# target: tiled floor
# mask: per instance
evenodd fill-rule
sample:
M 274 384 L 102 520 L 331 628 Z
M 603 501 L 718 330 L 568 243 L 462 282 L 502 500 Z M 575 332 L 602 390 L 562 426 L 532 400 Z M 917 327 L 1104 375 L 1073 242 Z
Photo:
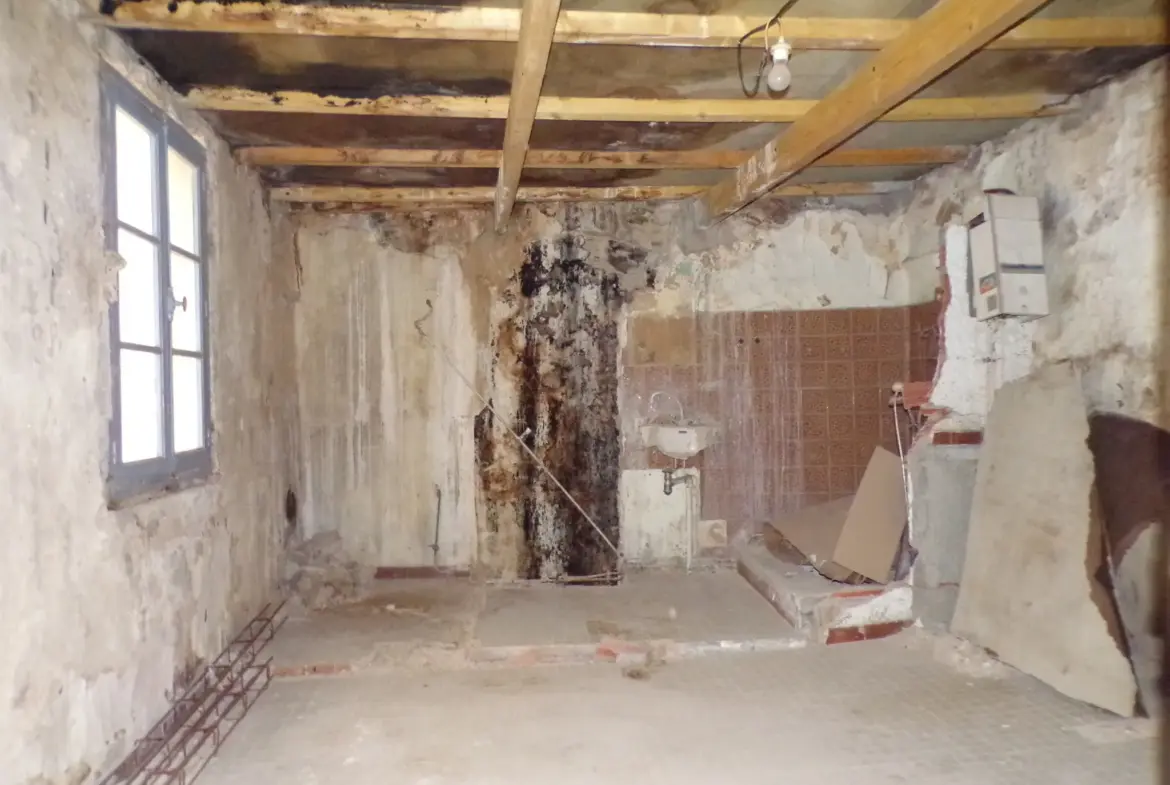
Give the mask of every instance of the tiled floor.
M 590 656 L 598 643 L 608 639 L 643 642 L 671 641 L 690 645 L 740 643 L 780 649 L 801 643 L 801 636 L 734 571 L 675 573 L 633 573 L 620 586 L 480 585 L 457 579 L 381 581 L 364 601 L 288 620 L 270 649 L 278 675 L 420 665 L 456 665 L 460 659 L 506 660 L 529 649 L 563 658 Z
M 974 785 L 1109 783 L 1115 785 L 1153 782 L 1154 744 L 1142 724 L 1116 719 L 1062 697 L 1032 679 L 1001 667 L 982 668 L 942 655 L 933 641 L 911 631 L 886 640 L 784 652 L 728 655 L 661 665 L 644 680 L 626 679 L 616 665 L 388 673 L 277 681 L 236 731 L 203 776 L 200 785 L 250 785 L 261 782 L 432 785 L 575 785 L 589 783 L 764 783 Z

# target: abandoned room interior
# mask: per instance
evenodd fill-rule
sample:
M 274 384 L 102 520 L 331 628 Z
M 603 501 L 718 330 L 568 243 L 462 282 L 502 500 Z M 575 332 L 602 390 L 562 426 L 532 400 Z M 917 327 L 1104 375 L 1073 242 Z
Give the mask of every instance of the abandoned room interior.
M 0 482 L 8 497 L 0 590 L 0 785 L 234 785 L 312 783 L 1148 783 L 1158 781 L 1170 410 L 1165 399 L 1168 18 L 1159 0 L 435 0 L 0 0 L 0 423 L 6 439 Z

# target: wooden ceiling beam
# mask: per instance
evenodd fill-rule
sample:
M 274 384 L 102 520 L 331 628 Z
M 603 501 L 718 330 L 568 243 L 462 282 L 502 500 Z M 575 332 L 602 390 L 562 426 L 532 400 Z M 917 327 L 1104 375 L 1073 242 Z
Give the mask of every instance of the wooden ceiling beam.
M 729 177 L 705 193 L 701 199 L 707 220 L 718 220 L 738 210 L 794 176 L 883 116 L 887 119 L 914 102 L 906 99 L 1045 4 L 1047 0 L 941 0 L 912 24 L 902 36 L 874 56 L 845 83 L 746 161 Z
M 356 115 L 505 119 L 508 112 L 509 96 L 450 96 L 432 95 L 388 96 L 376 98 L 348 98 L 297 91 L 262 92 L 230 87 L 195 87 L 186 94 L 188 105 L 201 110 Z M 808 116 L 820 101 L 800 99 L 662 99 L 541 96 L 537 105 L 536 120 L 555 120 L 629 122 L 791 123 Z M 887 121 L 941 121 L 1022 118 L 1063 113 L 1067 108 L 1055 105 L 1060 99 L 1043 93 L 962 98 L 928 98 L 906 101 L 886 114 Z
M 373 6 L 243 2 L 195 2 L 191 0 L 140 0 L 120 3 L 99 18 L 106 24 L 126 28 L 253 34 L 276 34 L 468 41 L 517 41 L 520 27 L 520 10 L 508 8 L 461 7 L 446 9 L 407 9 Z M 742 17 L 724 14 L 710 16 L 566 10 L 560 14 L 554 40 L 562 43 L 655 46 L 734 47 L 745 33 L 768 20 L 764 17 Z M 1170 43 L 1164 17 L 1037 19 L 1024 22 L 987 46 L 994 49 L 1070 49 L 1154 45 Z M 878 50 L 900 37 L 914 20 L 785 17 L 782 32 L 796 49 L 852 50 Z M 96 11 L 104 5 L 101 0 L 88 0 Z
M 519 36 L 511 84 L 511 92 L 495 198 L 495 224 L 498 232 L 505 226 L 513 208 L 535 119 L 560 6 L 562 0 L 524 0 L 521 16 Z
M 239 148 L 236 153 L 240 161 L 253 166 L 327 166 L 350 167 L 448 168 L 497 168 L 502 154 L 496 150 L 474 149 L 429 150 L 407 149 L 272 146 Z M 674 169 L 683 170 L 732 169 L 750 158 L 751 152 L 732 150 L 639 151 L 611 152 L 607 151 L 541 150 L 528 149 L 524 164 L 525 169 Z M 837 150 L 820 159 L 814 166 L 864 167 L 944 164 L 964 160 L 971 148 L 961 146 Z
M 297 203 L 338 204 L 377 204 L 389 206 L 443 204 L 490 204 L 494 202 L 496 189 L 491 187 L 462 187 L 456 188 L 290 185 L 270 189 L 270 196 L 277 201 Z M 679 199 L 695 195 L 703 190 L 703 186 L 645 186 L 632 185 L 603 187 L 520 187 L 517 192 L 517 202 L 574 201 L 611 201 Z M 863 182 L 859 183 L 827 183 L 792 185 L 772 192 L 776 197 L 823 197 L 872 195 L 893 192 L 909 186 L 904 182 Z

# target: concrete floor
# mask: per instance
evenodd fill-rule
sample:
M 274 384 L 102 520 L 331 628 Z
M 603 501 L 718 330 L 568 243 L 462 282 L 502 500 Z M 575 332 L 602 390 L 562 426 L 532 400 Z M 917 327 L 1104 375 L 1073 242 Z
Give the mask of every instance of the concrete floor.
M 628 679 L 615 664 L 385 672 L 276 680 L 201 777 L 200 785 L 251 785 L 268 782 L 360 785 L 389 782 L 416 785 L 574 785 L 588 783 L 766 783 L 970 785 L 1107 782 L 1116 785 L 1154 782 L 1154 744 L 1150 722 L 1120 720 L 1060 696 L 1033 679 L 978 657 L 972 660 L 946 643 L 912 630 L 884 640 L 777 652 L 728 654 L 659 665 L 643 680 Z
M 676 658 L 701 654 L 709 650 L 775 650 L 804 645 L 804 639 L 736 573 L 727 570 L 686 574 L 657 572 L 633 573 L 616 587 L 557 586 L 546 584 L 485 585 L 454 579 L 380 581 L 364 601 L 288 620 L 270 649 L 278 676 L 364 671 L 409 666 L 450 667 L 479 663 L 581 662 L 594 660 L 599 648 L 613 642 L 655 647 Z

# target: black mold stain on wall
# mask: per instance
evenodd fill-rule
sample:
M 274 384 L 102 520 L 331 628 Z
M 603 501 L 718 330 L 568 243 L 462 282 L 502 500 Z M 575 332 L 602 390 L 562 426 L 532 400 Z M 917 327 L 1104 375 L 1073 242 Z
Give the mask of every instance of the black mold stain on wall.
M 554 241 L 530 244 L 507 299 L 515 306 L 512 316 L 497 328 L 494 377 L 507 375 L 519 394 L 514 413 L 497 410 L 501 418 L 512 418 L 511 427 L 594 520 L 614 545 L 619 546 L 619 507 L 618 494 L 620 443 L 617 394 L 619 341 L 617 325 L 623 297 L 616 277 L 588 263 L 587 254 L 571 234 Z M 476 425 L 477 460 L 487 503 L 486 524 L 488 533 L 497 532 L 506 518 L 518 522 L 525 550 L 522 577 L 534 578 L 590 576 L 617 570 L 617 557 L 581 513 L 528 455 L 516 456 L 511 437 L 492 425 L 490 414 L 482 414 Z

